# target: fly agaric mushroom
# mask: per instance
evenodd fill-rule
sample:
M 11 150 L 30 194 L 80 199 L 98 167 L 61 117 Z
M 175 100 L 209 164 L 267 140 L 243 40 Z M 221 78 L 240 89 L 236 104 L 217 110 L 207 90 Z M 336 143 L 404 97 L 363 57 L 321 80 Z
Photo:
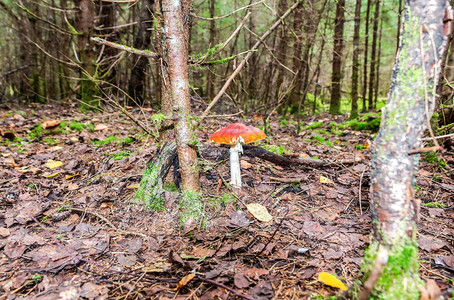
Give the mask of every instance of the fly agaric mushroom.
M 241 176 L 239 160 L 239 152 L 243 153 L 242 144 L 246 144 L 260 140 L 265 138 L 265 133 L 261 130 L 255 127 L 251 126 L 247 126 L 243 124 L 239 123 L 233 123 L 217 131 L 211 135 L 210 140 L 217 143 L 229 144 L 231 148 L 230 149 L 230 160 L 231 180 L 230 184 L 234 187 L 239 188 L 241 187 Z

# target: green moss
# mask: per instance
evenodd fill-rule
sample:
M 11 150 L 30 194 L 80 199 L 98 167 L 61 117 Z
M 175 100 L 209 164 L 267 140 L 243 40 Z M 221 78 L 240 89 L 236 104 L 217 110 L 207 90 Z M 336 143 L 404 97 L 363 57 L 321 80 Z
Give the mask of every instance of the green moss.
M 290 152 L 286 150 L 284 145 L 277 146 L 275 145 L 263 145 L 262 147 L 267 150 L 274 153 L 281 155 L 283 155 L 284 153 L 288 153 Z
M 314 122 L 312 123 L 308 125 L 307 124 L 307 129 L 313 129 L 320 128 L 323 124 L 323 122 Z
M 419 288 L 423 286 L 424 282 L 419 277 L 418 247 L 415 240 L 405 235 L 400 238 L 395 240 L 390 247 L 388 261 L 378 279 L 375 285 L 370 299 L 419 299 L 420 295 Z M 362 270 L 364 277 L 363 282 L 368 278 L 374 267 L 374 262 L 380 247 L 378 242 L 373 242 L 365 252 Z
M 132 151 L 121 151 L 117 153 L 113 155 L 112 154 L 112 158 L 115 160 L 120 160 L 124 158 L 125 157 L 126 157 L 130 156 L 131 152 Z
M 69 127 L 71 130 L 80 132 L 84 130 L 87 126 L 87 125 L 81 122 L 73 121 L 72 120 L 69 124 Z
M 60 141 L 53 138 L 46 138 L 42 141 L 45 143 L 49 145 L 50 146 L 54 146 L 60 143 Z
M 37 124 L 39 125 L 35 125 L 32 129 L 28 134 L 28 139 L 30 140 L 41 139 L 45 132 L 41 126 L 41 124 Z
M 198 192 L 192 191 L 183 191 L 181 195 L 181 199 L 179 204 L 180 212 L 180 221 L 182 225 L 192 217 L 197 224 L 203 222 L 204 214 L 203 210 L 204 206 L 202 199 L 202 194 Z
M 420 204 L 428 207 L 437 208 L 443 208 L 448 206 L 445 204 L 444 204 L 437 202 L 429 202 L 427 203 L 422 203 Z
M 143 174 L 137 191 L 135 197 L 135 199 L 144 203 L 147 207 L 153 210 L 160 211 L 165 210 L 165 201 L 162 195 L 164 191 L 163 184 L 161 179 L 158 174 L 159 169 L 155 166 L 147 166 Z
M 437 165 L 442 168 L 448 165 L 447 164 L 443 159 L 437 157 L 437 153 L 435 152 L 427 152 L 422 158 L 422 160 L 432 164 Z

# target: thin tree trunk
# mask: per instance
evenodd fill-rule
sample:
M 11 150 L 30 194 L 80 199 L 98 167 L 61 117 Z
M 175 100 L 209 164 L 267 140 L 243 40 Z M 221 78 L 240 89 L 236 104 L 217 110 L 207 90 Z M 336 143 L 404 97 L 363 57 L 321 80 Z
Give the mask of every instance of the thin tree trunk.
M 199 176 L 197 164 L 197 159 L 195 150 L 190 146 L 194 144 L 193 134 L 189 123 L 191 114 L 190 107 L 190 96 L 188 74 L 188 66 L 187 61 L 188 57 L 187 48 L 187 42 L 185 39 L 185 34 L 182 3 L 178 0 L 163 0 L 162 4 L 164 20 L 164 28 L 170 76 L 171 97 L 174 108 L 174 116 L 176 121 L 175 128 L 177 147 L 182 180 L 183 190 L 188 191 L 199 191 Z
M 377 48 L 378 54 L 377 52 L 376 67 L 376 77 L 374 89 L 374 95 L 373 108 L 376 109 L 377 105 L 379 91 L 380 77 L 380 73 L 381 53 L 382 38 L 383 24 L 383 18 L 381 18 L 380 22 L 379 31 L 378 44 Z
M 353 51 L 352 64 L 352 88 L 351 92 L 352 102 L 350 117 L 350 119 L 355 119 L 358 115 L 358 85 L 359 63 L 359 35 L 360 29 L 361 7 L 361 0 L 356 0 L 354 23 Z
M 76 30 L 80 33 L 77 37 L 77 41 L 80 64 L 80 87 L 81 107 L 84 109 L 92 109 L 99 106 L 99 100 L 95 97 L 98 92 L 98 89 L 94 80 L 97 77 L 96 72 L 96 53 L 93 51 L 94 45 L 90 38 L 94 32 L 94 20 L 95 6 L 91 0 L 74 0 L 75 7 L 77 8 L 75 23 Z
M 149 59 L 143 56 L 133 55 L 133 65 L 129 80 L 128 89 L 128 93 L 136 102 L 128 101 L 128 105 L 143 105 L 145 93 L 144 89 L 145 81 L 145 74 L 149 64 Z M 154 0 L 142 0 L 139 16 L 139 23 L 138 30 L 134 38 L 133 47 L 137 49 L 146 49 L 150 46 L 151 36 L 151 31 L 147 29 L 152 28 L 153 20 L 153 14 L 152 5 L 154 4 Z
M 427 128 L 427 120 L 432 116 L 436 95 L 435 87 L 439 79 L 441 58 L 446 46 L 447 33 L 450 33 L 451 20 L 444 19 L 446 8 L 451 8 L 447 0 L 415 0 L 406 2 L 403 19 L 402 44 L 394 69 L 388 103 L 382 113 L 382 125 L 372 147 L 371 182 L 371 202 L 370 206 L 373 218 L 373 239 L 366 253 L 362 268 L 365 272 L 363 288 L 357 299 L 423 299 L 421 293 L 425 292 L 423 282 L 419 276 L 418 247 L 416 237 L 416 222 L 420 205 L 414 194 L 414 185 L 420 154 L 412 152 L 422 147 L 421 138 Z
M 375 83 L 376 59 L 378 36 L 378 25 L 380 9 L 380 0 L 375 0 L 375 8 L 373 24 L 373 35 L 371 51 L 370 72 L 369 89 L 368 102 L 368 106 L 371 110 L 374 106 L 374 89 Z
M 300 76 L 302 61 L 301 57 L 303 34 L 302 36 L 303 16 L 303 9 L 302 5 L 298 5 L 298 6 L 295 10 L 293 21 L 293 28 L 296 38 L 294 44 L 293 51 L 292 70 L 297 74 L 294 76 Z M 291 106 L 296 106 L 299 102 L 300 98 L 301 84 L 301 80 L 297 79 L 294 87 L 291 94 L 290 93 L 288 104 Z
M 365 40 L 364 53 L 363 74 L 363 79 L 362 100 L 363 106 L 361 111 L 366 112 L 367 110 L 367 97 L 366 99 L 367 91 L 367 83 L 368 83 L 367 79 L 368 73 L 367 74 L 368 54 L 368 50 L 369 44 L 368 46 L 369 34 L 369 27 L 371 0 L 367 0 L 366 18 L 365 29 Z
M 334 31 L 334 40 L 333 57 L 332 70 L 331 97 L 329 113 L 333 115 L 337 115 L 340 114 L 341 94 L 342 62 L 343 40 L 343 35 L 345 19 L 344 15 L 345 5 L 345 0 L 337 0 L 336 13 Z
M 396 42 L 396 54 L 399 48 L 400 44 L 401 23 L 402 11 L 402 6 L 403 0 L 397 0 L 399 1 L 398 8 L 398 16 L 397 25 Z
M 277 60 L 282 64 L 286 64 L 287 41 L 288 41 L 287 35 L 287 31 L 285 26 L 281 26 L 279 33 L 279 38 L 277 44 L 278 44 L 277 53 Z M 286 72 L 281 65 L 277 64 L 277 68 L 276 72 L 277 72 L 275 88 L 275 96 L 278 100 L 280 92 L 287 89 L 282 89 L 281 87 L 284 81 L 284 72 Z M 287 5 L 287 0 L 279 0 L 277 10 L 278 15 L 281 16 L 286 11 Z
M 214 96 L 214 82 L 215 78 L 213 72 L 210 68 L 207 68 L 206 72 L 207 80 L 206 94 L 208 98 L 208 99 L 212 99 Z M 211 19 L 210 23 L 209 34 L 209 43 L 208 47 L 211 48 L 215 46 L 216 36 L 216 30 L 215 21 Z M 215 15 L 215 0 L 210 0 L 210 6 L 209 10 L 210 18 L 213 18 Z M 215 67 L 216 66 L 211 67 L 214 69 Z

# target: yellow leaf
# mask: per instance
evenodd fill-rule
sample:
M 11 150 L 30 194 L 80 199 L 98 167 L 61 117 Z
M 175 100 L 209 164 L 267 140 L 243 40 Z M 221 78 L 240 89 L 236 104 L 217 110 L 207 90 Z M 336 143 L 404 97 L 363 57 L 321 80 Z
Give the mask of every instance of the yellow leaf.
M 66 178 L 64 179 L 69 180 L 77 176 L 80 176 L 80 174 L 78 171 L 76 174 L 67 176 L 66 177 Z
M 139 188 L 139 184 L 130 184 L 132 185 L 128 185 L 127 188 L 128 189 L 135 189 Z
M 333 275 L 326 272 L 321 272 L 318 277 L 318 280 L 326 285 L 337 288 L 341 289 L 343 291 L 347 290 L 347 286 L 340 280 Z
M 320 178 L 320 183 L 325 184 L 330 184 L 334 182 L 330 179 L 326 177 L 321 175 Z
M 53 169 L 57 168 L 63 165 L 64 164 L 60 161 L 47 160 L 49 161 L 45 164 L 47 168 Z
M 60 172 L 56 172 L 56 173 L 50 175 L 44 176 L 47 178 L 52 178 L 60 174 Z
M 246 204 L 247 209 L 254 217 L 260 221 L 264 222 L 268 222 L 272 220 L 272 216 L 268 213 L 267 209 L 263 205 L 256 203 L 252 203 L 247 205 Z

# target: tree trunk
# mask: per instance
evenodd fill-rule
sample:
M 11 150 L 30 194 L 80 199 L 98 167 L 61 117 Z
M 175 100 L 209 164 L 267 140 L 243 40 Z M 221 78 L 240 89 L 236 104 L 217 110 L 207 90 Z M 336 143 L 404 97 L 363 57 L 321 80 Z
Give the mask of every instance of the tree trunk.
M 175 128 L 177 147 L 182 179 L 183 190 L 188 191 L 199 191 L 199 176 L 197 164 L 196 151 L 190 146 L 194 144 L 195 138 L 193 135 L 190 123 L 191 118 L 190 105 L 190 96 L 188 76 L 188 66 L 187 61 L 188 57 L 187 48 L 187 43 L 185 39 L 185 32 L 182 11 L 183 10 L 181 1 L 175 0 L 163 0 L 162 4 L 164 20 L 164 30 L 166 43 L 167 61 L 169 65 L 171 94 L 171 97 L 174 110 L 174 117 L 176 121 Z
M 369 109 L 372 109 L 374 106 L 374 91 L 375 79 L 376 73 L 375 75 L 376 67 L 376 59 L 378 35 L 378 24 L 380 8 L 380 0 L 375 0 L 375 8 L 373 24 L 373 35 L 371 51 L 370 70 L 369 88 L 368 105 Z
M 336 7 L 336 12 L 334 32 L 334 40 L 333 57 L 332 70 L 331 97 L 329 113 L 333 115 L 337 115 L 341 113 L 340 111 L 341 97 L 342 60 L 343 42 L 343 35 L 345 19 L 344 15 L 345 5 L 345 0 L 338 0 Z
M 287 40 L 288 42 L 286 26 L 281 26 L 279 33 L 279 38 L 277 44 L 278 44 L 277 53 L 277 59 L 281 64 L 286 65 Z M 276 72 L 277 74 L 275 88 L 275 98 L 277 99 L 281 98 L 279 96 L 280 92 L 287 90 L 286 88 L 281 88 L 284 81 L 284 72 L 286 72 L 283 67 L 279 64 L 277 64 L 277 68 Z M 284 14 L 287 8 L 287 0 L 279 0 L 278 2 L 277 13 L 279 17 Z
M 75 7 L 77 8 L 75 23 L 75 27 L 78 33 L 77 38 L 77 42 L 78 54 L 80 62 L 80 86 L 81 108 L 84 109 L 92 109 L 99 106 L 99 100 L 95 97 L 98 93 L 98 89 L 94 80 L 97 76 L 96 71 L 96 53 L 93 51 L 94 45 L 90 38 L 93 34 L 94 30 L 94 18 L 95 8 L 93 2 L 90 0 L 74 0 Z
M 208 99 L 212 99 L 214 96 L 214 81 L 215 79 L 213 71 L 208 67 L 206 71 L 207 81 L 206 94 L 208 98 Z M 207 47 L 211 48 L 215 46 L 216 36 L 216 30 L 215 21 L 211 19 L 210 23 L 209 34 L 209 46 Z M 210 0 L 210 6 L 209 10 L 210 18 L 213 18 L 215 15 L 215 0 Z M 215 67 L 216 66 L 211 67 L 214 69 Z
M 359 35 L 360 29 L 361 7 L 361 0 L 356 0 L 354 23 L 353 51 L 352 64 L 352 88 L 351 92 L 352 102 L 350 117 L 350 119 L 354 119 L 358 117 L 358 85 L 359 63 Z
M 436 92 L 434 88 L 439 79 L 441 57 L 446 47 L 446 35 L 450 32 L 451 20 L 444 19 L 446 9 L 451 7 L 446 0 L 415 0 L 406 1 L 403 19 L 403 28 L 401 38 L 401 45 L 394 70 L 388 102 L 382 114 L 382 125 L 372 147 L 371 184 L 371 211 L 374 219 L 373 226 L 373 239 L 369 248 L 365 254 L 365 260 L 362 268 L 365 274 L 364 288 L 359 295 L 359 299 L 379 298 L 384 299 L 420 299 L 420 292 L 423 288 L 423 283 L 419 276 L 418 249 L 416 238 L 416 221 L 420 204 L 414 197 L 414 186 L 420 154 L 411 155 L 412 151 L 422 147 L 421 137 L 427 128 L 426 118 L 430 119 L 435 103 Z M 437 49 L 436 54 L 432 49 Z
M 104 38 L 108 39 L 110 41 L 114 42 L 118 41 L 119 32 L 114 29 L 117 23 L 116 16 L 117 9 L 115 3 L 98 0 L 95 2 L 97 25 L 96 33 Z M 116 56 L 119 52 L 118 49 L 111 47 L 105 47 L 102 53 L 102 57 L 99 63 L 99 71 L 104 81 L 118 85 L 115 79 L 117 73 Z M 110 88 L 110 85 L 102 85 L 102 88 Z
M 302 33 L 303 19 L 303 8 L 301 4 L 295 9 L 293 21 L 293 28 L 296 38 L 294 43 L 293 52 L 292 69 L 296 74 L 296 76 L 300 76 L 302 62 L 301 59 L 302 43 L 303 37 Z M 295 87 L 292 89 L 292 93 L 290 94 L 288 103 L 291 107 L 295 107 L 298 105 L 300 97 L 301 85 L 302 85 L 301 81 L 297 78 L 295 83 Z M 284 110 L 284 114 L 286 113 Z
M 376 77 L 374 89 L 374 95 L 373 108 L 376 109 L 377 105 L 379 91 L 380 77 L 380 73 L 381 53 L 382 38 L 383 24 L 383 17 L 380 21 L 379 31 L 378 44 L 377 48 L 376 69 L 376 73 L 375 71 Z
M 149 65 L 149 59 L 143 56 L 133 55 L 133 65 L 130 76 L 128 88 L 128 93 L 135 101 L 128 101 L 128 104 L 133 105 L 143 105 L 145 93 L 144 89 L 145 81 L 145 73 Z M 151 31 L 149 29 L 153 23 L 153 14 L 152 5 L 154 4 L 154 0 L 142 0 L 139 16 L 139 23 L 138 30 L 134 38 L 133 47 L 137 49 L 145 49 L 150 46 L 151 36 Z
M 363 79 L 362 100 L 363 106 L 361 111 L 366 112 L 367 110 L 367 97 L 366 99 L 367 91 L 367 72 L 368 54 L 368 50 L 369 44 L 368 46 L 369 34 L 369 27 L 370 11 L 371 1 L 373 0 L 367 0 L 366 18 L 365 29 L 365 40 L 364 53 L 363 74 Z

